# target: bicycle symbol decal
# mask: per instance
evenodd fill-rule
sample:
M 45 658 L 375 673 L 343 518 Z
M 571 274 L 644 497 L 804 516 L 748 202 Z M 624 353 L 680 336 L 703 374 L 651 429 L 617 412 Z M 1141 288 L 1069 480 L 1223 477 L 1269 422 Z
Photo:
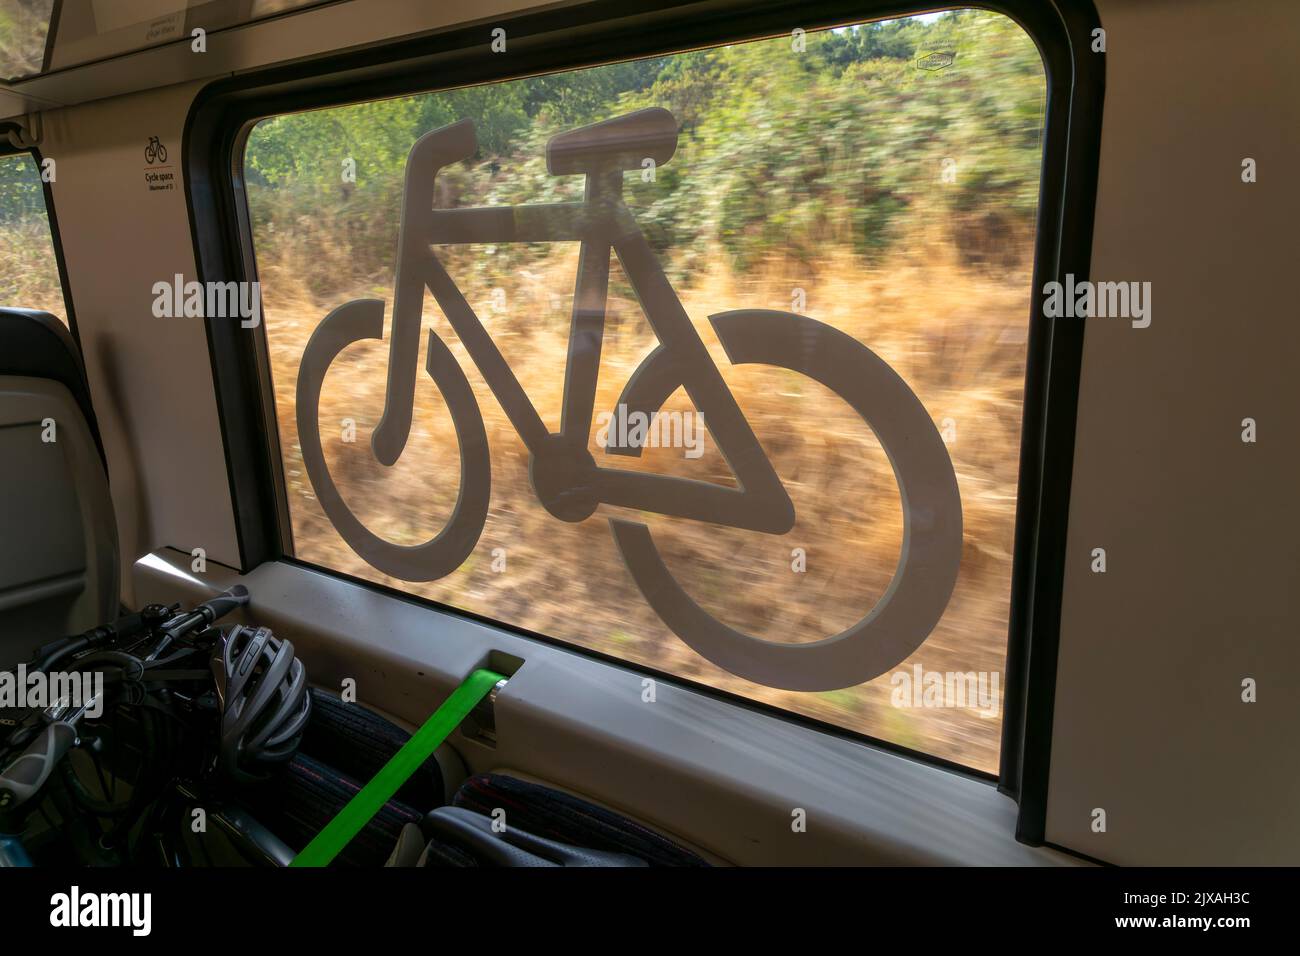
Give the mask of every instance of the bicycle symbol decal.
M 477 146 L 473 121 L 463 120 L 421 136 L 408 155 L 397 264 L 385 407 L 370 444 L 378 461 L 389 467 L 401 456 L 411 430 L 425 290 L 431 293 L 529 452 L 531 485 L 541 505 L 557 519 L 575 523 L 593 516 L 602 504 L 778 535 L 794 527 L 795 507 L 622 196 L 624 170 L 639 170 L 646 157 L 665 165 L 677 150 L 677 122 L 666 109 L 649 108 L 555 135 L 545 149 L 550 174 L 586 176 L 585 199 L 574 202 L 448 209 L 433 207 L 435 178 L 443 168 L 473 156 Z M 944 613 L 957 579 L 962 543 L 962 511 L 954 469 L 940 434 L 917 396 L 889 365 L 859 341 L 817 320 L 789 312 L 750 309 L 716 313 L 708 318 L 732 364 L 767 364 L 800 373 L 833 390 L 874 429 L 892 465 L 903 506 L 904 529 L 899 563 L 889 588 L 867 615 L 840 633 L 809 643 L 778 643 L 747 636 L 711 616 L 690 597 L 668 570 L 645 523 L 621 518 L 607 519 L 626 567 L 649 606 L 682 641 L 711 662 L 746 680 L 789 690 L 825 692 L 874 679 L 903 661 L 925 641 Z M 384 302 L 359 298 L 330 311 L 311 335 L 298 370 L 296 416 L 305 469 L 323 510 L 345 542 L 377 571 L 411 582 L 437 580 L 458 568 L 475 548 L 487 519 L 491 479 L 486 428 L 467 377 L 439 335 L 430 330 L 424 368 L 447 403 L 462 456 L 459 493 L 451 518 L 435 537 L 417 546 L 396 545 L 372 533 L 346 506 L 327 468 L 319 432 L 319 405 L 326 372 L 340 353 L 357 342 L 384 339 Z M 512 370 L 431 247 L 448 243 L 581 242 L 559 433 L 550 433 Z M 611 253 L 616 254 L 659 342 L 626 383 L 616 405 L 653 416 L 678 388 L 685 388 L 736 478 L 736 486 L 600 466 L 588 450 L 605 320 Z M 640 456 L 640 446 L 606 447 L 604 454 Z
M 168 155 L 166 148 L 160 141 L 159 137 L 155 136 L 151 136 L 146 147 L 144 152 L 147 163 L 151 165 L 156 162 L 161 163 L 166 163 Z

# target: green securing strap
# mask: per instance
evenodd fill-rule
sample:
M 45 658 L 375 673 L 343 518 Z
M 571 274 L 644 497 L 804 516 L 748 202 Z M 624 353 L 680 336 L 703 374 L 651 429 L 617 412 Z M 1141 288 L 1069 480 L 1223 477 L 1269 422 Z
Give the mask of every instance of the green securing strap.
M 406 743 L 289 864 L 294 867 L 326 867 L 474 708 L 503 677 L 487 668 L 474 671 L 426 721 Z

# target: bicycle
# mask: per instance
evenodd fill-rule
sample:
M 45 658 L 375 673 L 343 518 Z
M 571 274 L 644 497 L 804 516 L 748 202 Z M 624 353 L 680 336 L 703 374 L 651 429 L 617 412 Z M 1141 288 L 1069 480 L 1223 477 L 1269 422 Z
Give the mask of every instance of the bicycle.
M 145 149 L 145 156 L 147 163 L 152 165 L 156 162 L 166 163 L 168 154 L 166 148 L 160 141 L 158 136 L 151 136 Z
M 260 865 L 286 865 L 293 853 L 224 794 L 211 751 L 211 723 L 216 715 L 208 660 L 219 633 L 212 627 L 219 618 L 248 603 L 248 592 L 240 585 L 188 611 L 155 604 L 82 634 L 45 645 L 25 667 L 24 674 L 78 673 L 95 690 L 45 706 L 5 710 L 6 736 L 0 740 L 0 866 L 31 866 L 27 820 L 38 812 L 47 821 L 40 856 L 62 851 L 82 866 L 158 864 L 168 867 L 213 864 L 205 839 L 190 830 L 191 808 L 203 807 L 206 821 L 225 835 L 227 844 L 244 860 Z M 82 771 L 73 766 L 72 754 L 85 755 Z M 46 811 L 58 813 L 57 825 Z
M 586 176 L 582 202 L 446 209 L 433 207 L 435 179 L 445 167 L 473 156 L 477 147 L 473 121 L 460 121 L 422 135 L 408 153 L 399 239 L 385 407 L 370 444 L 384 466 L 396 463 L 411 431 L 424 291 L 430 291 L 529 452 L 532 490 L 551 516 L 571 523 L 587 519 L 603 504 L 779 535 L 790 531 L 795 519 L 794 505 L 623 199 L 623 174 L 650 160 L 661 167 L 676 153 L 678 125 L 669 111 L 653 107 L 555 135 L 545 149 L 550 174 Z M 779 644 L 744 635 L 706 613 L 668 572 L 645 523 L 610 517 L 611 532 L 629 573 L 650 606 L 680 639 L 711 662 L 745 679 L 789 690 L 824 691 L 869 681 L 900 663 L 921 645 L 938 622 L 954 589 L 961 555 L 962 514 L 954 470 L 939 432 L 916 395 L 891 367 L 858 340 L 807 316 L 773 310 L 736 310 L 708 318 L 732 364 L 762 363 L 807 375 L 844 399 L 877 433 L 894 469 L 903 505 L 904 531 L 899 565 L 889 588 L 871 612 L 839 634 L 804 644 Z M 353 343 L 384 338 L 384 302 L 358 298 L 331 311 L 312 333 L 301 360 L 296 389 L 296 415 L 304 465 L 321 506 L 345 542 L 375 569 L 405 581 L 433 581 L 455 570 L 472 553 L 486 522 L 491 479 L 485 425 L 465 374 L 440 336 L 429 332 L 425 368 L 444 398 L 457 434 L 462 466 L 457 503 L 447 524 L 432 539 L 414 547 L 394 544 L 374 535 L 347 508 L 328 471 L 319 435 L 319 403 L 326 370 Z M 550 433 L 499 350 L 431 247 L 435 244 L 580 241 L 560 432 Z M 736 478 L 737 486 L 598 466 L 587 448 L 594 409 L 612 251 L 617 255 L 659 342 L 625 384 L 617 405 L 652 416 L 680 386 L 688 393 Z M 641 446 L 607 447 L 605 453 L 639 456 Z

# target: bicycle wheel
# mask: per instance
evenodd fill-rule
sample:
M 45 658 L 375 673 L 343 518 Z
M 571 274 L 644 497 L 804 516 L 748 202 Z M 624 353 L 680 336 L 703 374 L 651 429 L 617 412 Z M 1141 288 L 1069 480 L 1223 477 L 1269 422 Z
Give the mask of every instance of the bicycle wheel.
M 297 381 L 296 417 L 305 470 L 323 510 L 346 543 L 371 566 L 384 573 L 406 581 L 433 581 L 455 570 L 471 554 L 485 524 L 490 492 L 490 460 L 483 421 L 470 385 L 449 349 L 436 335 L 430 333 L 426 369 L 442 393 L 456 429 L 461 461 L 459 493 L 453 513 L 439 535 L 417 546 L 396 545 L 374 534 L 349 510 L 329 473 L 319 435 L 319 405 L 325 374 L 336 357 L 350 345 L 368 339 L 383 339 L 384 303 L 379 300 L 353 300 L 332 311 L 314 331 L 303 354 Z
M 147 164 L 153 164 L 158 156 L 154 145 L 151 143 L 145 147 L 145 156 Z
M 159 143 L 157 149 L 157 157 L 159 162 L 166 163 L 168 155 L 166 147 Z
M 768 364 L 801 373 L 824 385 L 852 407 L 877 434 L 893 468 L 903 505 L 904 528 L 900 561 L 891 584 L 874 608 L 855 624 L 836 635 L 805 644 L 774 643 L 749 636 L 712 617 L 692 599 L 669 572 L 645 523 L 611 518 L 611 531 L 628 569 L 647 602 L 681 640 L 704 657 L 739 677 L 772 687 L 802 691 L 830 691 L 871 680 L 901 663 L 925 641 L 942 615 L 955 586 L 962 548 L 962 511 L 954 469 L 938 430 L 916 395 L 888 364 L 854 338 L 811 318 L 779 311 L 741 310 L 709 317 L 729 359 L 735 364 Z M 671 374 L 666 353 L 656 351 L 634 375 L 619 403 L 649 413 L 656 411 L 680 384 Z

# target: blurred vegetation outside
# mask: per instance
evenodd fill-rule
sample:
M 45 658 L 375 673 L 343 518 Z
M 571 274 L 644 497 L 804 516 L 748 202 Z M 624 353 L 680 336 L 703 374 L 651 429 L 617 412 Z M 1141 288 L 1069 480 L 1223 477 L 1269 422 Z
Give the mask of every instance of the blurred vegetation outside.
M 964 548 L 958 587 L 936 631 L 897 671 L 1002 673 L 1005 658 L 1026 342 L 1046 81 L 1033 41 L 1008 18 L 982 11 L 959 11 L 807 34 L 803 53 L 784 37 L 508 82 L 275 117 L 257 124 L 247 143 L 245 173 L 296 556 L 555 638 L 987 771 L 996 773 L 1001 720 L 968 708 L 895 708 L 890 677 L 820 695 L 784 691 L 744 682 L 695 655 L 651 612 L 624 570 L 604 519 L 621 513 L 607 506 L 579 525 L 557 521 L 538 504 L 528 482 L 528 453 L 428 294 L 423 324 L 451 346 L 472 384 L 492 447 L 492 503 L 476 552 L 453 574 L 425 585 L 388 579 L 350 552 L 319 508 L 301 462 L 293 410 L 297 366 L 308 337 L 326 313 L 354 297 L 391 299 L 406 154 L 423 133 L 466 117 L 477 125 L 479 155 L 439 176 L 436 201 L 443 206 L 506 205 L 581 198 L 582 179 L 546 173 L 544 145 L 555 133 L 651 105 L 670 109 L 682 129 L 677 152 L 649 181 L 629 172 L 624 192 L 684 305 L 795 502 L 797 526 L 781 537 L 627 512 L 649 524 L 669 569 L 697 602 L 734 628 L 770 641 L 808 642 L 832 635 L 860 619 L 889 587 L 902 543 L 902 511 L 891 467 L 869 427 L 830 391 L 791 372 L 728 363 L 706 317 L 740 307 L 797 311 L 842 329 L 885 358 L 919 396 L 948 442 L 963 500 Z M 349 348 L 327 375 L 321 406 L 322 437 L 330 469 L 352 511 L 378 535 L 410 545 L 436 535 L 455 505 L 460 458 L 446 405 L 421 373 L 411 441 L 392 469 L 374 462 L 368 439 L 383 410 L 386 341 Z M 436 248 L 549 427 L 558 431 L 577 246 L 557 243 Z M 6 304 L 63 311 L 38 172 L 29 155 L 0 159 L 0 283 Z M 613 264 L 597 409 L 611 409 L 624 383 L 656 342 L 617 261 Z M 704 457 L 688 462 L 678 449 L 652 449 L 630 466 L 729 484 L 731 472 L 708 438 Z M 928 71 L 917 62 L 932 52 L 954 53 L 951 65 Z M 795 547 L 807 554 L 806 572 L 791 570 Z M 341 439 L 343 420 L 356 422 L 356 442 Z M 664 410 L 691 408 L 680 390 Z M 355 182 L 344 181 L 344 161 L 355 162 Z M 503 549 L 505 571 L 494 570 L 494 549 Z
M 58 267 L 39 168 L 29 153 L 0 157 L 0 306 L 45 310 L 67 323 Z
M 16 79 L 40 73 L 54 0 L 0 0 L 0 76 L 7 79 Z
M 1026 342 L 1046 89 L 1043 65 L 1033 41 L 1008 18 L 981 11 L 957 11 L 806 34 L 803 53 L 788 36 L 533 78 L 269 118 L 248 139 L 245 171 L 296 553 L 300 558 L 706 685 L 991 772 L 997 772 L 1001 709 L 894 707 L 892 675 L 829 693 L 800 693 L 759 686 L 726 673 L 691 651 L 650 611 L 621 563 L 604 518 L 621 515 L 648 523 L 670 572 L 708 612 L 743 632 L 770 641 L 807 642 L 832 636 L 866 615 L 891 582 L 902 542 L 902 509 L 891 467 L 871 429 L 829 390 L 787 370 L 729 364 L 706 317 L 741 307 L 798 311 L 848 332 L 889 362 L 918 395 L 949 443 L 963 502 L 964 548 L 957 589 L 935 633 L 896 672 L 997 673 L 1005 662 Z M 609 508 L 578 524 L 559 522 L 539 505 L 529 483 L 526 450 L 429 293 L 423 325 L 449 344 L 474 388 L 491 446 L 492 498 L 487 524 L 472 557 L 448 577 L 422 585 L 388 578 L 351 553 L 320 509 L 302 465 L 294 414 L 297 366 L 307 339 L 326 313 L 353 298 L 382 298 L 389 317 L 406 153 L 423 133 L 468 117 L 476 124 L 479 154 L 439 175 L 434 201 L 441 206 L 511 205 L 581 198 L 582 177 L 548 175 L 543 148 L 554 134 L 650 105 L 670 109 L 681 127 L 677 153 L 648 180 L 629 171 L 624 192 L 687 310 L 795 502 L 796 528 L 781 537 Z M 387 340 L 351 346 L 329 370 L 321 403 L 322 439 L 329 468 L 351 510 L 377 535 L 410 546 L 436 536 L 456 503 L 460 456 L 449 414 L 434 385 L 421 373 L 411 440 L 393 468 L 375 462 L 368 439 L 383 410 Z M 551 430 L 558 429 L 578 246 L 556 243 L 448 246 L 435 248 Z M 611 410 L 624 383 L 657 342 L 615 257 L 596 410 Z M 704 457 L 685 462 L 679 449 L 651 449 L 629 466 L 728 484 L 732 473 L 707 437 Z M 925 70 L 932 52 L 954 54 L 950 66 Z M 664 411 L 692 408 L 680 389 Z M 806 571 L 792 569 L 795 548 L 806 554 Z M 355 422 L 355 442 L 341 437 L 348 421 Z
M 355 274 L 391 271 L 406 154 L 419 135 L 462 118 L 474 120 L 480 147 L 475 161 L 444 173 L 440 194 L 445 205 L 506 204 L 580 198 L 581 177 L 552 177 L 545 170 L 543 146 L 556 133 L 650 105 L 664 107 L 675 114 L 683 135 L 676 155 L 647 187 L 634 190 L 641 224 L 669 257 L 675 282 L 701 275 L 701 259 L 725 253 L 734 272 L 744 275 L 775 255 L 815 267 L 829 242 L 871 263 L 897 247 L 926 216 L 940 217 L 968 265 L 1007 266 L 1022 257 L 1036 212 L 1045 86 L 1042 63 L 1031 40 L 1008 18 L 983 12 L 960 12 L 934 19 L 911 18 L 807 35 L 805 54 L 792 53 L 790 38 L 730 46 L 529 79 L 279 117 L 260 123 L 247 146 L 246 169 L 258 230 L 293 228 L 302 213 L 339 222 L 347 236 L 325 230 L 295 239 L 315 246 L 302 279 L 318 297 L 344 291 Z M 915 61 L 932 50 L 957 53 L 952 66 L 929 72 Z M 936 189 L 944 157 L 958 161 L 959 173 L 951 189 Z M 515 261 L 534 261 L 540 251 L 522 247 L 495 251 Z M 340 168 L 347 158 L 356 162 L 356 184 L 341 182 Z

